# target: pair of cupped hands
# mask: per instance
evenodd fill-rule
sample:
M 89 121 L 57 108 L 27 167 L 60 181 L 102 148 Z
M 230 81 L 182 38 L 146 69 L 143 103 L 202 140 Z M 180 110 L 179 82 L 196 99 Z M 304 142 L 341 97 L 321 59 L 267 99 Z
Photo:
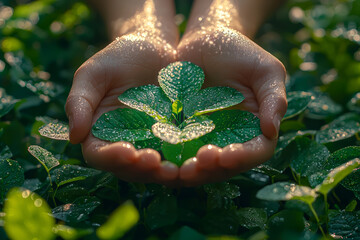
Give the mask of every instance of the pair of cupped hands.
M 96 168 L 112 172 L 122 180 L 149 183 L 158 183 L 170 186 L 194 186 L 227 179 L 237 174 L 248 170 L 262 163 L 271 157 L 277 142 L 280 122 L 286 111 L 287 104 L 284 84 L 285 72 L 283 65 L 276 58 L 256 44 L 241 32 L 224 25 L 220 26 L 194 27 L 190 26 L 179 42 L 178 37 L 167 37 L 166 32 L 159 29 L 133 29 L 115 40 L 84 63 L 75 74 L 72 87 L 67 100 L 66 107 L 70 128 L 70 141 L 74 144 L 81 143 L 84 158 L 88 164 Z M 204 87 L 217 86 L 228 86 L 238 90 L 246 97 L 239 108 L 252 112 L 260 118 L 260 123 L 263 134 L 245 143 L 235 143 L 222 148 L 211 145 L 203 146 L 198 152 L 195 158 L 188 159 L 180 168 L 170 162 L 162 160 L 160 154 L 152 149 L 145 149 L 137 150 L 131 143 L 125 142 L 112 143 L 103 141 L 94 137 L 91 132 L 91 127 L 103 113 L 122 107 L 117 97 L 128 89 L 137 86 L 151 84 L 158 85 L 157 78 L 159 70 L 174 61 L 189 61 L 201 67 L 206 75 Z

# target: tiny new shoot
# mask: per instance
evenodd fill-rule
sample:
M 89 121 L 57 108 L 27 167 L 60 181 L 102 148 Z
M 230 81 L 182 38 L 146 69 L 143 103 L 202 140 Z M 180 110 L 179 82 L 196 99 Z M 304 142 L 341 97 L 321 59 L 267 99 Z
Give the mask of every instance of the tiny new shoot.
M 181 166 L 184 161 L 195 156 L 199 148 L 207 144 L 212 144 L 223 147 L 232 143 L 240 143 L 248 141 L 261 134 L 259 119 L 250 112 L 235 110 L 222 110 L 241 103 L 244 99 L 243 95 L 235 89 L 228 87 L 213 87 L 201 89 L 205 79 L 205 75 L 201 68 L 189 62 L 175 62 L 160 70 L 158 77 L 159 86 L 147 85 L 128 89 L 118 98 L 121 103 L 127 105 L 131 109 L 118 109 L 105 113 L 97 120 L 92 129 L 93 135 L 100 139 L 113 142 L 120 141 L 131 142 L 137 148 L 152 148 L 161 152 L 165 159 Z M 208 114 L 217 111 L 215 114 Z

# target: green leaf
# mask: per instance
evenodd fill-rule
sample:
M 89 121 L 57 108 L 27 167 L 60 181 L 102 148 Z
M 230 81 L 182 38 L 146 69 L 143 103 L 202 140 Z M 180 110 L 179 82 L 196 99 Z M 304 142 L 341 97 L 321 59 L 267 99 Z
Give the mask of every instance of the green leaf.
M 177 100 L 173 102 L 172 105 L 172 112 L 175 114 L 180 114 L 183 110 L 183 105 L 180 100 Z
M 204 136 L 201 140 L 208 144 L 212 144 L 216 145 L 220 147 L 224 147 L 230 144 L 235 143 L 242 143 L 250 140 L 258 135 L 262 134 L 260 127 L 260 120 L 256 116 L 249 112 L 237 110 L 223 110 L 225 111 L 216 112 L 208 117 L 212 120 L 216 127 L 212 132 Z
M 332 153 L 327 162 L 324 168 L 330 170 L 355 158 L 358 158 L 360 155 L 360 146 L 350 146 L 339 150 Z M 357 169 L 343 180 L 340 184 L 346 188 L 352 191 L 360 191 L 360 185 L 358 184 L 360 181 L 360 169 Z
M 158 77 L 158 79 L 160 86 L 165 93 L 170 99 L 173 102 L 177 100 L 183 101 L 183 100 L 187 95 L 191 95 L 201 89 L 205 77 L 204 73 L 200 67 L 190 62 L 175 62 L 170 64 L 166 67 L 160 70 Z
M 4 116 L 13 109 L 15 105 L 19 100 L 15 100 L 10 96 L 9 96 L 5 93 L 5 89 L 1 88 L 0 89 L 0 118 Z
M 128 89 L 122 94 L 118 97 L 119 101 L 128 106 L 139 111 L 144 112 L 155 119 L 155 120 L 160 121 L 164 120 L 166 121 L 170 119 L 172 110 L 170 101 L 161 89 L 160 87 L 152 85 L 147 85 Z
M 168 240 L 204 240 L 208 239 L 206 237 L 195 230 L 187 226 L 184 226 L 172 234 Z
M 337 211 L 330 211 L 329 216 L 329 233 L 333 238 L 338 239 L 359 239 L 360 237 L 360 211 L 355 212 Z
M 163 193 L 156 196 L 149 205 L 145 213 L 145 222 L 148 227 L 152 230 L 167 226 L 170 226 L 176 222 L 178 214 L 177 198 L 172 195 Z
M 283 120 L 285 120 L 293 117 L 303 112 L 307 107 L 311 101 L 312 99 L 312 94 L 307 92 L 303 92 L 299 91 L 300 92 L 291 92 L 287 94 L 288 106 L 287 111 L 283 118 Z
M 68 125 L 60 122 L 55 121 L 47 124 L 39 128 L 39 132 L 40 134 L 41 135 L 48 138 L 58 140 L 64 140 L 68 141 L 69 139 L 69 129 Z
M 90 214 L 98 207 L 101 203 L 98 198 L 94 197 L 85 197 L 87 196 L 79 198 L 72 203 L 70 203 L 63 205 L 58 206 L 52 209 L 52 214 L 54 218 L 58 219 L 71 224 L 81 222 L 88 219 Z
M 105 140 L 113 142 L 122 141 L 126 141 L 130 142 L 147 140 L 154 138 L 154 135 L 152 134 L 151 127 L 155 122 L 153 118 L 144 113 L 137 110 L 131 109 L 117 109 L 112 111 L 105 113 L 98 119 L 92 128 L 92 132 L 95 137 Z
M 360 113 L 360 92 L 359 92 L 355 94 L 350 100 L 347 104 L 348 109 L 352 111 Z
M 59 224 L 53 228 L 53 232 L 57 235 L 66 240 L 74 240 L 83 238 L 85 236 L 89 235 L 93 233 L 93 229 L 89 228 L 85 229 L 76 229 L 65 225 Z
M 322 143 L 327 143 L 334 142 L 352 137 L 353 136 L 360 131 L 360 117 L 358 114 L 354 113 L 348 113 L 341 116 L 322 128 L 322 129 L 318 131 L 315 138 L 317 142 Z
M 309 139 L 305 137 L 297 137 L 291 146 L 290 150 L 292 154 L 290 157 L 290 161 L 291 161 L 290 165 L 293 170 L 294 171 L 301 176 L 307 177 L 311 175 L 316 172 L 320 171 L 330 154 L 329 150 L 323 145 Z
M 51 213 L 50 209 L 45 200 L 36 194 L 26 189 L 14 188 L 9 193 L 4 207 L 5 217 L 5 223 L 4 227 L 7 234 L 12 240 L 35 239 L 50 240 L 56 238 L 52 230 L 55 224 L 54 218 L 50 215 Z
M 257 228 L 264 229 L 266 224 L 267 218 L 267 214 L 265 210 L 261 208 L 254 208 L 248 207 L 246 208 L 240 208 L 237 212 L 237 213 L 239 217 L 239 221 L 241 226 L 246 228 L 249 229 Z
M 64 165 L 60 167 L 53 170 L 51 174 L 52 177 L 55 177 L 55 182 L 58 186 L 59 187 L 65 184 L 69 183 L 86 179 L 86 178 L 95 176 L 101 174 L 101 171 L 95 169 L 82 167 L 81 166 L 73 165 Z
M 215 127 L 212 121 L 205 117 L 197 117 L 190 120 L 185 121 L 180 127 L 176 127 L 174 124 L 157 122 L 152 127 L 153 134 L 157 137 L 167 142 L 172 144 L 176 144 L 193 140 L 198 138 L 212 131 Z M 181 127 L 184 125 L 183 129 Z
M 9 159 L 0 159 L 0 203 L 2 203 L 5 198 L 6 195 L 9 190 L 14 187 L 19 187 L 23 185 L 24 181 L 24 172 L 22 168 L 17 161 L 16 161 Z
M 196 154 L 201 147 L 205 145 L 205 143 L 198 139 L 197 139 L 183 143 L 176 144 L 176 145 L 168 143 L 169 142 L 164 142 L 161 149 L 165 159 L 176 164 L 178 166 L 180 166 L 188 159 L 196 156 Z
M 286 209 L 276 213 L 270 217 L 267 223 L 267 227 L 268 231 L 267 231 L 270 237 L 270 239 L 278 239 L 279 236 L 283 236 L 287 232 L 291 232 L 300 233 L 304 231 L 305 225 L 305 221 L 303 212 L 291 209 Z M 294 238 L 285 237 L 282 239 L 292 239 Z M 302 239 L 304 238 L 300 238 L 298 239 Z
M 210 209 L 230 209 L 234 207 L 234 204 L 232 200 L 240 196 L 240 189 L 238 185 L 232 183 L 226 182 L 221 182 L 217 183 L 209 184 L 204 185 L 204 190 L 207 194 L 207 208 Z
M 263 200 L 276 201 L 299 200 L 304 202 L 308 204 L 311 204 L 316 199 L 317 195 L 315 191 L 309 187 L 297 185 L 292 183 L 286 182 L 278 182 L 271 185 L 268 185 L 258 191 L 256 197 Z
M 336 185 L 352 172 L 352 171 L 360 166 L 360 159 L 358 158 L 355 159 L 344 164 L 334 169 L 330 172 L 322 183 L 315 188 L 316 191 L 321 193 L 324 195 L 328 194 Z
M 360 146 L 350 146 L 345 148 L 338 150 L 332 153 L 322 167 L 322 170 L 315 173 L 309 177 L 309 182 L 312 187 L 314 187 L 322 183 L 329 173 L 333 169 L 351 160 L 360 156 Z M 360 170 L 358 170 L 351 174 L 344 179 L 340 184 L 349 189 L 353 191 L 360 190 L 357 183 L 360 179 Z
M 223 234 L 230 235 L 235 235 L 238 233 L 239 227 L 240 225 L 238 216 L 235 210 L 233 209 L 212 209 L 211 211 L 207 211 L 201 222 L 202 227 L 204 232 L 208 235 L 221 235 L 219 234 L 225 235 Z
M 308 106 L 308 110 L 307 117 L 317 119 L 326 119 L 326 118 L 334 116 L 342 112 L 342 106 L 336 103 L 326 94 L 319 91 L 313 91 L 312 93 L 315 98 L 310 102 Z
M 9 159 L 13 157 L 13 156 L 9 147 L 1 142 L 0 143 L 0 160 L 7 159 Z
M 228 87 L 212 87 L 210 88 L 203 89 L 193 95 L 188 96 L 184 101 L 184 112 L 186 117 L 190 117 L 194 115 L 199 115 L 212 112 L 219 110 L 236 105 L 240 103 L 244 100 L 244 96 L 240 92 L 235 89 Z
M 134 206 L 132 202 L 128 201 L 124 203 L 113 212 L 107 222 L 100 227 L 96 230 L 97 236 L 101 239 L 108 239 L 106 240 L 115 239 L 119 239 L 137 223 L 139 219 L 139 213 L 135 206 Z
M 41 147 L 36 145 L 32 145 L 28 147 L 28 150 L 30 153 L 32 155 L 43 165 L 47 172 L 48 172 L 53 168 L 59 165 L 60 164 L 58 160 L 58 159 L 55 158 L 52 153 Z

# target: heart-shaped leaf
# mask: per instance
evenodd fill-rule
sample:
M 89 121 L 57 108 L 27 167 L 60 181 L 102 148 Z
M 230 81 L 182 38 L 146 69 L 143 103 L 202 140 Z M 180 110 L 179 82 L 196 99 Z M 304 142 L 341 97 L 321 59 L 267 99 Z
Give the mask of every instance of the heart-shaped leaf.
M 263 200 L 276 201 L 299 200 L 304 202 L 308 204 L 311 204 L 316 199 L 317 195 L 315 191 L 309 187 L 297 185 L 293 183 L 285 182 L 278 182 L 270 185 L 268 185 L 257 192 L 256 197 Z
M 212 120 L 216 127 L 212 132 L 204 136 L 202 139 L 205 143 L 209 143 L 216 145 L 220 147 L 224 147 L 230 144 L 235 143 L 242 143 L 250 140 L 258 135 L 262 134 L 260 127 L 260 120 L 254 115 L 252 113 L 238 110 L 226 110 L 214 113 L 208 117 Z
M 95 137 L 105 140 L 114 142 L 119 141 L 127 141 L 131 142 L 147 140 L 155 137 L 152 133 L 151 128 L 155 121 L 153 118 L 144 113 L 137 110 L 131 109 L 117 109 L 112 111 L 105 113 L 97 120 L 92 129 L 92 132 Z
M 300 92 L 291 92 L 287 94 L 288 106 L 286 114 L 284 115 L 283 120 L 285 120 L 293 117 L 299 114 L 305 110 L 313 98 L 311 93 L 298 91 Z
M 315 188 L 316 191 L 321 193 L 325 195 L 329 193 L 335 186 L 347 176 L 356 168 L 360 167 L 360 159 L 356 158 L 334 169 L 328 174 L 323 182 Z
M 195 118 L 185 122 L 184 125 L 185 125 L 182 129 L 172 124 L 168 123 L 164 123 L 158 122 L 152 126 L 152 130 L 155 136 L 167 142 L 172 144 L 176 144 L 196 139 L 212 131 L 215 127 L 212 121 L 205 117 L 203 118 Z
M 199 115 L 219 110 L 236 105 L 240 103 L 244 100 L 244 96 L 240 92 L 235 89 L 227 87 L 212 87 L 210 88 L 203 89 L 193 95 L 188 96 L 184 101 L 184 112 L 186 117 L 190 117 L 195 114 L 195 115 Z
M 51 122 L 39 128 L 39 132 L 41 136 L 47 137 L 51 139 L 60 140 L 69 140 L 69 129 L 68 125 L 63 123 L 57 122 Z
M 173 102 L 177 100 L 182 101 L 186 96 L 198 91 L 201 87 L 204 81 L 205 76 L 204 73 L 200 67 L 190 62 L 175 62 L 170 64 L 159 72 L 158 79 L 160 86 L 165 93 L 170 99 Z
M 348 113 L 341 116 L 322 128 L 321 130 L 317 132 L 315 140 L 320 143 L 327 143 L 334 142 L 349 138 L 353 136 L 360 131 L 360 117 L 358 114 L 354 113 Z
M 122 94 L 118 97 L 119 101 L 128 106 L 139 111 L 144 112 L 158 121 L 162 121 L 170 119 L 172 110 L 171 107 L 171 103 L 168 97 L 163 92 L 160 87 L 152 85 L 147 85 L 128 89 Z

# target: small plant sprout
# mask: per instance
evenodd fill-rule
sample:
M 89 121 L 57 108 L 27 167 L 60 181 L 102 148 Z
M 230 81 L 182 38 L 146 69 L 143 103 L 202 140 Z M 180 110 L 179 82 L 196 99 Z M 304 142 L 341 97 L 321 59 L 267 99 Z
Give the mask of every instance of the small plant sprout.
M 222 110 L 238 104 L 244 100 L 244 96 L 235 89 L 228 87 L 213 87 L 200 89 L 204 82 L 205 74 L 199 66 L 189 62 L 175 62 L 160 70 L 158 77 L 159 86 L 151 85 L 141 86 L 129 89 L 119 96 L 119 101 L 132 109 L 122 109 L 120 108 L 102 115 L 93 126 L 92 131 L 93 135 L 100 139 L 114 142 L 119 141 L 127 141 L 132 143 L 138 148 L 152 148 L 161 152 L 166 159 L 180 166 L 186 160 L 195 156 L 200 147 L 208 144 L 212 144 L 222 147 L 232 143 L 241 143 L 249 140 L 261 134 L 259 119 L 251 113 L 238 110 Z M 216 111 L 218 112 L 208 115 Z

